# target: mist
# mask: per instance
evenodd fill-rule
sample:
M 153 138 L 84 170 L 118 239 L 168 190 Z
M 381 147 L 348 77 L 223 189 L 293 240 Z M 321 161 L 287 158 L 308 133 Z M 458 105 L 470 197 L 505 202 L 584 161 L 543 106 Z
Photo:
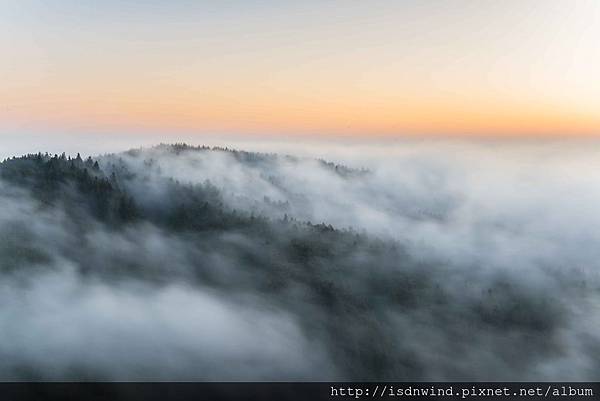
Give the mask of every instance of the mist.
M 438 141 L 375 143 L 308 143 L 300 148 L 289 143 L 239 142 L 235 147 L 262 154 L 165 145 L 94 157 L 99 163 L 98 177 L 111 177 L 112 186 L 133 199 L 139 211 L 130 221 L 116 223 L 91 211 L 90 201 L 68 182 L 49 200 L 30 185 L 3 176 L 0 186 L 0 257 L 2 313 L 0 317 L 0 377 L 5 380 L 35 379 L 58 380 L 525 380 L 597 380 L 600 369 L 600 296 L 599 255 L 600 154 L 587 143 L 555 141 L 544 142 Z M 202 214 L 201 223 L 189 221 Z

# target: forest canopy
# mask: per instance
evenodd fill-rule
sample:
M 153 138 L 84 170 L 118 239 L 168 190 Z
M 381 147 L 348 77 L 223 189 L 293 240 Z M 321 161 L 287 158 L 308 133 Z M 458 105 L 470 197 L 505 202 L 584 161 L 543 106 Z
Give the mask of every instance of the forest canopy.
M 343 192 L 348 188 L 368 188 L 376 178 L 372 171 L 319 160 L 176 144 L 95 157 L 37 154 L 10 158 L 0 163 L 0 271 L 3 276 L 0 297 L 5 312 L 0 322 L 4 328 L 11 316 L 11 329 L 0 335 L 0 379 L 11 379 L 228 380 L 253 379 L 458 380 L 563 378 L 568 366 L 576 378 L 596 379 L 599 358 L 589 360 L 577 350 L 584 340 L 593 354 L 600 349 L 597 336 L 584 339 L 564 332 L 586 333 L 585 323 L 575 323 L 575 309 L 584 311 L 591 295 L 598 292 L 598 282 L 582 274 L 543 263 L 528 272 L 487 268 L 485 264 L 416 253 L 405 232 L 397 238 L 353 224 L 329 211 L 345 207 L 344 194 L 382 206 L 381 210 L 421 224 L 443 224 L 451 218 L 457 201 L 451 197 L 406 207 L 390 193 Z M 338 187 L 341 198 L 334 198 L 329 189 Z M 326 210 L 332 220 L 320 218 Z M 563 358 L 581 361 L 577 366 Z

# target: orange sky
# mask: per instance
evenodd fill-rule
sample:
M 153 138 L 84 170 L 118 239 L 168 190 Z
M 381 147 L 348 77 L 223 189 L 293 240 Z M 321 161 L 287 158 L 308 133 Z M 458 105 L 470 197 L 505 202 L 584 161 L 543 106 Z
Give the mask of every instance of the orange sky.
M 232 2 L 208 6 L 184 0 L 168 2 L 152 1 L 145 3 L 108 1 L 100 5 L 86 1 L 57 0 L 52 7 L 41 1 L 25 0 L 16 4 L 0 3 L 0 23 L 3 27 L 0 49 L 9 59 L 0 63 L 0 129 L 51 130 L 228 132 L 235 133 L 339 135 L 595 135 L 600 133 L 600 11 L 600 3 L 593 0 L 566 1 L 439 1 L 307 2 L 302 4 L 262 1 Z

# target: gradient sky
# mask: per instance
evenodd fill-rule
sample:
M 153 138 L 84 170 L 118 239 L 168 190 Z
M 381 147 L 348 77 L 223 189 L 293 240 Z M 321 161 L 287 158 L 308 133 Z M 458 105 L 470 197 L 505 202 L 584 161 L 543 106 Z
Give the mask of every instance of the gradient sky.
M 414 1 L 183 1 L 0 0 L 0 132 L 169 132 L 342 135 L 577 135 L 600 134 L 600 0 Z

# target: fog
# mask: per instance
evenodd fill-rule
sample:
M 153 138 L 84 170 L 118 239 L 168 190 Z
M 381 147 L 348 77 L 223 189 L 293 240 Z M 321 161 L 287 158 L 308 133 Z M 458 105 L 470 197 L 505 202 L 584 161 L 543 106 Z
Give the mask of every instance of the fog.
M 261 213 L 280 217 L 285 213 L 316 223 L 323 222 L 339 227 L 352 227 L 366 230 L 370 233 L 413 243 L 412 249 L 438 253 L 460 263 L 471 262 L 509 266 L 519 257 L 519 264 L 533 263 L 541 258 L 572 265 L 592 262 L 600 256 L 600 235 L 595 229 L 600 220 L 597 206 L 600 200 L 600 151 L 583 145 L 542 142 L 538 144 L 457 142 L 398 143 L 392 147 L 332 147 L 319 153 L 331 153 L 336 161 L 355 168 L 369 168 L 369 174 L 351 179 L 344 178 L 304 154 L 294 161 L 283 158 L 250 166 L 236 161 L 233 155 L 225 152 L 205 152 L 174 155 L 155 150 L 145 151 L 143 157 L 121 156 L 131 168 L 151 178 L 152 183 L 158 178 L 171 177 L 185 183 L 202 183 L 209 179 L 220 189 L 231 206 L 241 209 L 258 208 Z M 278 210 L 262 205 L 264 195 L 274 201 L 291 203 L 288 210 Z M 155 162 L 151 167 L 143 163 L 149 159 Z M 276 151 L 278 147 L 272 146 L 265 151 Z
M 27 188 L 7 181 L 0 186 L 0 265 L 2 269 L 0 331 L 0 379 L 202 380 L 293 380 L 386 379 L 409 380 L 599 380 L 600 367 L 600 268 L 600 212 L 600 154 L 589 142 L 447 141 L 394 141 L 383 144 L 316 142 L 300 146 L 282 142 L 235 142 L 236 148 L 279 154 L 258 156 L 218 150 L 173 150 L 166 146 L 99 156 L 101 170 L 118 174 L 119 184 L 137 203 L 146 217 L 116 228 L 61 198 L 48 207 Z M 265 216 L 275 234 L 238 230 L 177 231 L 148 216 L 163 215 L 183 201 L 173 185 L 217 189 L 213 201 L 235 216 Z M 323 256 L 297 260 L 286 250 L 300 238 L 323 244 Z M 302 222 L 323 223 L 346 232 L 313 234 Z M 367 245 L 349 246 L 359 232 Z M 289 228 L 288 218 L 300 226 Z

